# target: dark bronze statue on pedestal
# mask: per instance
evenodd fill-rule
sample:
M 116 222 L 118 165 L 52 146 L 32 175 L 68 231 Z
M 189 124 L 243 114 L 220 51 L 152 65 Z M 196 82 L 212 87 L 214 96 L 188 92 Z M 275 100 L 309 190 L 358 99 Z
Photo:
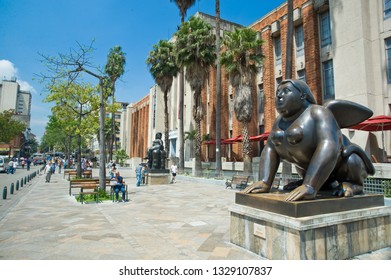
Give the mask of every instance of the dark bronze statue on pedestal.
M 334 100 L 322 105 L 317 105 L 313 96 L 307 84 L 299 80 L 283 80 L 277 88 L 275 103 L 279 115 L 276 119 L 265 147 L 261 154 L 259 176 L 260 180 L 245 189 L 243 193 L 265 193 L 271 191 L 271 186 L 281 160 L 291 163 L 295 166 L 298 173 L 303 179 L 290 185 L 291 190 L 285 201 L 293 201 L 315 199 L 318 192 L 321 188 L 332 186 L 336 195 L 346 197 L 352 196 L 363 192 L 363 183 L 368 174 L 374 175 L 375 171 L 374 167 L 366 153 L 358 146 L 350 142 L 348 138 L 341 133 L 341 129 L 355 125 L 372 116 L 373 112 L 364 106 L 348 101 Z
M 156 133 L 155 139 L 152 144 L 152 147 L 148 148 L 147 152 L 148 166 L 148 167 L 151 171 L 156 170 L 165 170 L 165 166 L 166 156 L 167 158 L 166 152 L 164 149 L 164 147 L 162 139 L 162 133 L 158 132 L 160 133 Z

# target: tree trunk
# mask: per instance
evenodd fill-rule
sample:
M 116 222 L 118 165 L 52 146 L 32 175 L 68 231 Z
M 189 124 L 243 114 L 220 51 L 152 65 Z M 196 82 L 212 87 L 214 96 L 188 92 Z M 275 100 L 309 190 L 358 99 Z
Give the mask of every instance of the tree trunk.
M 291 79 L 292 77 L 292 72 L 293 40 L 293 0 L 289 0 L 287 1 L 288 9 L 287 13 L 287 18 L 288 26 L 287 24 L 286 51 L 285 75 L 285 79 Z M 285 185 L 289 182 L 288 181 L 292 176 L 292 166 L 291 164 L 284 161 L 283 160 L 282 171 L 282 184 Z
M 220 52 L 220 1 L 216 0 L 215 5 L 216 3 L 216 51 L 217 57 L 216 62 L 217 60 L 216 79 L 216 177 L 218 178 L 222 177 L 222 171 L 221 148 L 221 75 Z
M 201 95 L 201 89 L 194 93 L 195 107 L 196 111 L 194 117 L 196 127 L 195 144 L 195 167 L 194 174 L 197 178 L 202 176 L 202 164 L 201 143 L 201 128 L 202 114 Z
M 244 166 L 243 169 L 243 173 L 246 175 L 252 175 L 252 149 L 251 144 L 249 138 L 249 131 L 248 126 L 249 128 L 249 123 L 247 122 L 243 122 L 242 125 L 243 125 L 242 130 L 242 140 L 243 158 L 243 162 Z
M 179 127 L 178 139 L 179 145 L 179 171 L 183 172 L 184 168 L 184 122 L 183 117 L 184 97 L 184 69 L 182 68 L 180 72 L 180 78 L 179 76 L 180 81 L 179 96 L 179 109 L 178 107 L 179 113 L 178 111 Z
M 170 157 L 169 152 L 169 121 L 168 102 L 168 88 L 164 93 L 164 116 L 165 134 L 165 140 L 164 138 L 165 144 L 165 152 L 166 150 L 167 159 L 171 158 Z
M 99 115 L 100 123 L 100 132 L 99 130 L 100 137 L 99 146 L 100 150 L 99 167 L 99 183 L 100 189 L 101 189 L 105 190 L 106 186 L 105 182 L 106 176 L 105 157 L 106 153 L 105 148 L 105 137 L 104 130 L 105 110 L 103 94 L 103 85 L 101 80 L 100 82 L 100 117 Z

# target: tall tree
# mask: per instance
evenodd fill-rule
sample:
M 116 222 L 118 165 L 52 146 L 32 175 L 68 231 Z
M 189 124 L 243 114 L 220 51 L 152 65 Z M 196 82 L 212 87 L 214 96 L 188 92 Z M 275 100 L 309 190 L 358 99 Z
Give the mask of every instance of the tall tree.
M 78 49 L 72 49 L 70 53 L 65 54 L 61 53 L 54 57 L 42 54 L 40 54 L 42 58 L 41 61 L 47 68 L 47 73 L 37 74 L 41 78 L 41 82 L 47 82 L 49 86 L 64 80 L 70 84 L 81 78 L 82 74 L 85 73 L 97 79 L 98 80 L 100 97 L 99 98 L 99 147 L 101 155 L 99 159 L 99 183 L 101 189 L 105 189 L 106 170 L 105 165 L 105 158 L 106 150 L 104 130 L 105 114 L 107 104 L 107 100 L 112 88 L 111 86 L 110 79 L 102 70 L 92 66 L 91 58 L 91 54 L 93 51 L 92 44 L 88 46 L 78 44 Z
M 195 176 L 202 176 L 201 153 L 201 123 L 204 111 L 201 96 L 202 90 L 209 76 L 210 66 L 214 65 L 216 59 L 215 46 L 215 38 L 212 32 L 212 27 L 199 17 L 192 17 L 190 20 L 182 24 L 178 31 L 176 33 L 177 38 L 176 43 L 176 49 L 178 65 L 186 68 L 186 79 L 194 93 L 193 97 L 194 101 L 193 113 L 193 117 L 195 124 L 195 128 L 197 132 L 195 142 Z
M 183 117 L 184 99 L 184 69 L 181 67 L 180 72 L 179 80 L 180 78 L 179 98 L 178 102 L 179 108 L 178 107 L 179 113 L 178 111 L 179 127 L 178 139 L 179 145 L 179 170 L 182 171 L 184 170 L 184 121 Z M 194 5 L 195 0 L 170 0 L 170 2 L 174 2 L 177 6 L 180 12 L 181 20 L 181 24 L 185 23 L 185 18 L 187 11 L 190 7 Z
M 165 140 L 165 148 L 167 156 L 169 156 L 169 128 L 168 97 L 168 93 L 171 88 L 173 82 L 173 78 L 177 75 L 178 71 L 180 70 L 175 61 L 174 44 L 168 41 L 164 40 L 160 40 L 157 45 L 153 45 L 153 50 L 149 52 L 149 55 L 146 61 L 150 72 L 158 86 L 161 88 L 164 94 L 164 113 L 165 135 L 164 142 Z
M 222 171 L 221 148 L 221 74 L 220 51 L 220 0 L 215 0 L 216 22 L 216 54 L 217 58 L 216 63 L 216 103 L 216 177 L 218 178 L 222 176 Z
M 258 39 L 257 32 L 249 28 L 238 28 L 231 32 L 225 33 L 222 44 L 221 63 L 225 67 L 230 83 L 236 90 L 234 98 L 234 108 L 235 114 L 238 120 L 242 124 L 244 173 L 248 174 L 252 174 L 252 151 L 249 139 L 249 126 L 253 113 L 253 82 L 263 57 L 261 48 L 262 44 L 262 40 Z
M 126 61 L 125 54 L 120 46 L 116 46 L 111 48 L 107 57 L 107 62 L 104 71 L 108 76 L 110 81 L 111 92 L 112 100 L 112 104 L 116 103 L 115 102 L 115 84 L 118 78 L 122 76 L 125 70 L 124 68 Z M 113 151 L 116 135 L 114 134 L 115 130 L 114 128 L 115 124 L 115 112 L 111 114 L 112 133 L 109 149 L 109 159 L 112 160 L 113 158 Z
M 94 131 L 94 127 L 98 125 L 98 120 L 99 96 L 96 87 L 86 84 L 71 84 L 63 83 L 50 86 L 50 94 L 45 98 L 44 102 L 54 102 L 56 106 L 52 107 L 52 112 L 58 119 L 63 120 L 70 125 L 73 124 L 76 138 L 77 136 L 77 146 L 78 150 L 77 155 L 77 172 L 79 177 L 81 177 L 81 165 L 82 143 L 82 139 L 88 135 L 91 135 Z

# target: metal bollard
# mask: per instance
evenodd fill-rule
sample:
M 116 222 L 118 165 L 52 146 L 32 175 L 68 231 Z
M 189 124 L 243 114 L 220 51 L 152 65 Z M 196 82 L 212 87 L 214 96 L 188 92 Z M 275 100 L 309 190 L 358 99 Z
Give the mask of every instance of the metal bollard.
M 19 189 L 19 184 L 17 180 L 16 187 L 16 191 L 20 190 Z M 12 184 L 13 184 L 13 183 L 12 182 Z
M 22 189 L 23 187 L 23 179 L 24 178 L 20 179 L 20 185 Z
M 14 194 L 14 183 L 11 183 L 10 190 L 10 194 Z
M 5 200 L 7 197 L 7 189 L 6 185 L 3 189 L 3 199 Z

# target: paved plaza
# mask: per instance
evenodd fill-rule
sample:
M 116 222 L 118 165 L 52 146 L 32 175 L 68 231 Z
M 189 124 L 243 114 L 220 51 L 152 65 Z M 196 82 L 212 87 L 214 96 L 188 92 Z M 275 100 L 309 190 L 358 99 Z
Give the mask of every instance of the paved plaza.
M 53 174 L 50 183 L 45 183 L 44 175 L 39 175 L 5 200 L 0 200 L 0 260 L 111 260 L 115 259 L 132 260 L 258 260 L 262 258 L 229 242 L 230 215 L 229 208 L 233 205 L 236 190 L 225 189 L 224 181 L 202 180 L 179 175 L 175 184 L 159 185 L 144 185 L 136 187 L 134 171 L 124 168 L 119 170 L 129 187 L 129 201 L 124 203 L 114 203 L 110 202 L 81 204 L 68 194 L 69 182 L 63 178 L 63 174 Z M 391 249 L 387 248 L 372 253 L 359 256 L 355 259 L 375 259 L 384 260 L 391 259 Z M 94 170 L 93 176 L 98 176 L 98 170 Z M 1 173 L 0 176 L 9 176 Z

